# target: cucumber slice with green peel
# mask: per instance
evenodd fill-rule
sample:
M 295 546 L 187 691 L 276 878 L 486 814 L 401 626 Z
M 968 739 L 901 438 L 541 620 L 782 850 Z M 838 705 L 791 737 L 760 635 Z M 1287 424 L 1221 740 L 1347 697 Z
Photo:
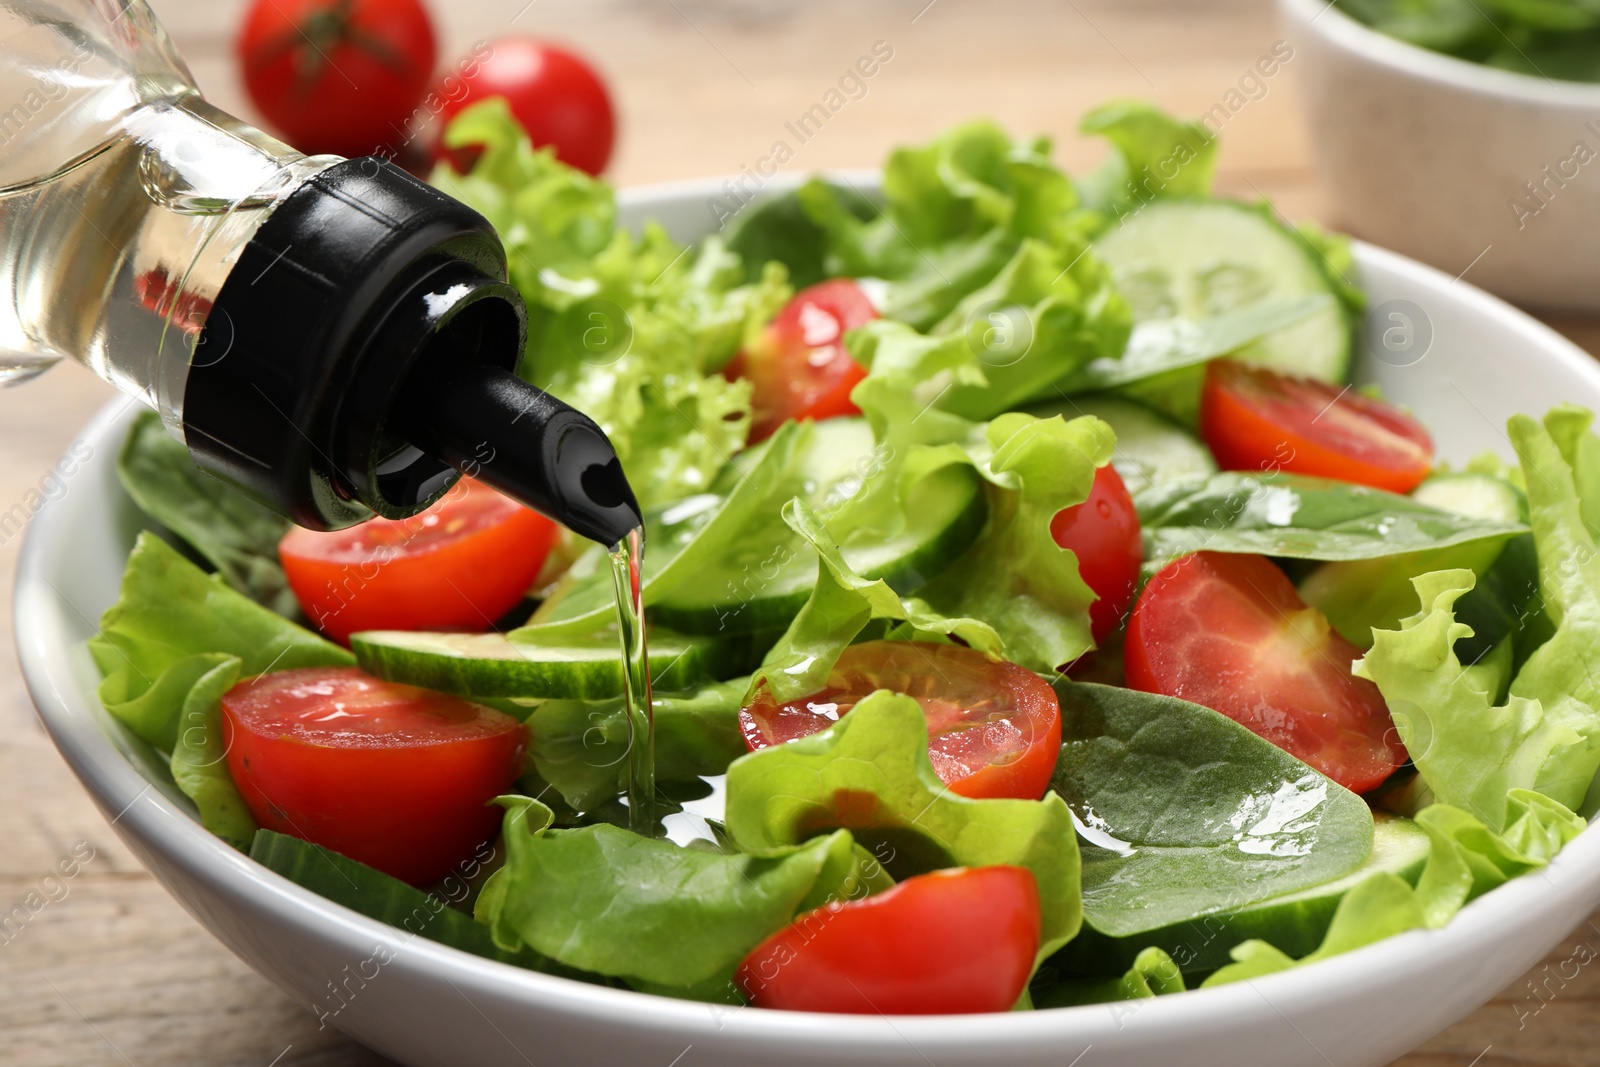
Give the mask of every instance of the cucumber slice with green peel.
M 1117 287 L 1132 306 L 1135 322 L 1176 317 L 1199 319 L 1245 307 L 1260 300 L 1326 294 L 1331 298 L 1326 308 L 1240 348 L 1229 356 L 1297 375 L 1341 383 L 1348 380 L 1353 355 L 1354 325 L 1339 300 L 1328 266 L 1305 239 L 1260 208 L 1232 201 L 1176 199 L 1150 202 L 1096 241 L 1095 252 L 1111 271 Z M 1123 391 L 1189 425 L 1196 424 L 1203 365 L 1171 371 L 1125 387 Z
M 1172 420 L 1147 407 L 1110 394 L 1099 393 L 1083 395 L 1030 407 L 1027 412 L 1043 419 L 1059 415 L 1068 420 L 1092 414 L 1110 425 L 1116 436 L 1112 464 L 1130 492 L 1134 494 L 1152 485 L 1215 473 L 1217 466 L 1208 448 L 1192 433 Z
M 498 633 L 473 634 L 401 631 L 369 631 L 352 635 L 351 646 L 362 669 L 380 678 L 471 698 L 604 699 L 623 693 L 624 672 L 617 629 L 611 625 L 587 637 L 562 639 L 560 643 L 517 643 Z M 748 649 L 702 637 L 687 637 L 656 626 L 647 634 L 653 684 L 664 690 L 686 690 L 708 681 L 735 676 L 750 669 Z
M 692 582 L 674 589 L 650 607 L 652 620 L 689 634 L 724 634 L 782 630 L 804 604 L 816 583 L 817 559 L 807 544 L 785 524 L 776 506 L 761 516 L 716 564 Z M 981 530 L 987 514 L 978 474 L 966 466 L 953 465 L 934 472 L 913 487 L 905 510 L 911 521 L 904 531 L 888 538 L 875 531 L 834 531 L 844 558 L 858 575 L 882 580 L 901 593 L 921 587 L 971 545 Z M 879 464 L 871 430 L 863 419 L 841 418 L 817 422 L 813 443 L 802 464 L 800 494 L 827 522 L 870 481 Z
M 1248 939 L 1263 939 L 1296 959 L 1316 950 L 1325 936 L 1334 912 L 1346 892 L 1374 873 L 1389 872 L 1415 885 L 1425 865 L 1430 846 L 1426 831 L 1409 819 L 1380 813 L 1375 816 L 1373 849 L 1361 866 L 1334 881 L 1263 901 L 1236 910 L 1218 913 L 1126 938 L 1113 938 L 1097 931 L 1088 916 L 1080 935 L 1051 960 L 1067 972 L 1092 975 L 1125 973 L 1140 950 L 1153 945 L 1165 949 L 1186 975 L 1210 972 L 1230 962 L 1229 950 Z

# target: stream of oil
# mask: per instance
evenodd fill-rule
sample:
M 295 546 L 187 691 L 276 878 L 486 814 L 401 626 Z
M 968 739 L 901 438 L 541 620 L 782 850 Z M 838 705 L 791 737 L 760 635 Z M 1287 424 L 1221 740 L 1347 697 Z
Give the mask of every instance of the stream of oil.
M 642 598 L 642 563 L 645 546 L 643 526 L 635 529 L 609 550 L 614 584 L 624 670 L 624 701 L 629 734 L 627 793 L 630 830 L 645 836 L 656 837 L 660 830 L 656 815 L 653 706 Z

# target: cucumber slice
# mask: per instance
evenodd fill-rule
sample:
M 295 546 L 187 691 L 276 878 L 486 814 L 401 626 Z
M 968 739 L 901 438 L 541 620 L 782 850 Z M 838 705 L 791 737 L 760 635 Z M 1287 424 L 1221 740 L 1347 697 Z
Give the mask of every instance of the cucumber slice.
M 1430 853 L 1427 832 L 1407 818 L 1376 813 L 1372 851 L 1360 867 L 1333 882 L 1262 901 L 1238 910 L 1201 917 L 1128 938 L 1108 937 L 1086 921 L 1080 935 L 1053 959 L 1066 971 L 1082 974 L 1121 974 L 1131 967 L 1134 958 L 1142 949 L 1155 944 L 1168 952 L 1186 974 L 1207 973 L 1230 962 L 1229 949 L 1245 941 L 1260 938 L 1297 959 L 1315 950 L 1321 943 L 1337 905 L 1347 891 L 1375 872 L 1390 872 L 1415 885 Z
M 1438 474 L 1430 477 L 1413 491 L 1412 498 L 1432 507 L 1470 517 L 1492 521 L 1526 523 L 1529 517 L 1526 498 L 1521 490 L 1506 480 L 1479 472 L 1465 471 Z
M 728 555 L 691 584 L 673 590 L 651 608 L 654 620 L 687 634 L 744 633 L 782 629 L 802 607 L 816 583 L 817 563 L 807 544 L 784 523 L 776 507 L 753 525 Z M 841 552 L 854 571 L 866 578 L 883 579 L 898 592 L 909 592 L 924 584 L 974 542 L 987 516 L 978 476 L 969 467 L 949 466 L 931 474 L 914 487 L 906 510 L 913 525 L 888 539 L 865 531 L 853 539 L 849 530 L 839 533 Z M 859 490 L 874 468 L 874 438 L 865 420 L 844 417 L 816 423 L 814 441 L 803 462 L 803 495 L 826 520 Z
M 1027 412 L 1043 419 L 1059 415 L 1069 420 L 1085 415 L 1094 415 L 1110 425 L 1117 437 L 1112 464 L 1132 495 L 1152 485 L 1214 473 L 1218 468 L 1209 450 L 1195 435 L 1168 418 L 1142 405 L 1108 394 L 1085 395 L 1030 407 Z
M 1469 569 L 1480 577 L 1476 586 L 1456 603 L 1456 618 L 1474 628 L 1474 635 L 1457 641 L 1456 652 L 1464 663 L 1471 663 L 1520 626 L 1523 610 L 1537 592 L 1537 565 L 1532 553 L 1531 534 L 1504 541 L 1488 540 L 1370 560 L 1327 562 L 1312 570 L 1298 585 L 1305 603 L 1320 609 L 1339 633 L 1360 648 L 1371 648 L 1373 629 L 1395 630 L 1421 607 L 1411 579 L 1419 575 L 1442 569 Z M 1525 495 L 1515 485 L 1491 475 L 1471 471 L 1433 475 L 1413 492 L 1412 497 L 1432 507 L 1490 521 L 1527 523 L 1528 515 Z
M 1332 298 L 1325 309 L 1240 348 L 1231 357 L 1267 365 L 1294 374 L 1342 383 L 1348 380 L 1353 353 L 1353 324 L 1342 308 L 1326 266 L 1303 238 L 1258 207 L 1223 200 L 1162 200 L 1145 205 L 1096 242 L 1095 251 L 1112 272 L 1116 285 L 1132 306 L 1136 322 L 1171 317 L 1203 318 L 1244 307 L 1266 298 L 1327 294 Z M 1125 392 L 1191 426 L 1196 423 L 1203 366 L 1172 371 L 1123 388 Z
M 370 631 L 352 635 L 351 646 L 363 671 L 385 679 L 476 699 L 505 698 L 603 699 L 623 693 L 623 668 L 616 628 L 611 625 L 588 637 L 563 639 L 559 645 L 514 642 L 497 633 L 472 634 L 398 631 Z M 751 667 L 749 649 L 703 637 L 687 637 L 656 626 L 649 631 L 649 649 L 653 683 L 664 690 L 685 690 L 711 680 L 735 676 Z

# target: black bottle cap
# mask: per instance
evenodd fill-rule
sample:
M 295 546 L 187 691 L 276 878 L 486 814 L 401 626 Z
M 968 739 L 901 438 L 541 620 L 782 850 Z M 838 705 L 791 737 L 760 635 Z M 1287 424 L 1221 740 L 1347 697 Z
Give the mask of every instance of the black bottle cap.
M 637 523 L 637 510 L 607 439 L 590 420 L 511 374 L 526 341 L 526 313 L 520 297 L 508 283 L 504 250 L 489 223 L 480 214 L 383 161 L 371 157 L 344 161 L 317 174 L 285 198 L 247 244 L 213 304 L 190 367 L 182 406 L 186 443 L 198 464 L 309 529 L 337 529 L 377 515 L 402 518 L 432 503 L 464 468 L 587 536 L 613 544 Z M 594 497 L 582 491 L 585 477 L 593 483 Z M 612 469 L 616 477 L 585 472 Z

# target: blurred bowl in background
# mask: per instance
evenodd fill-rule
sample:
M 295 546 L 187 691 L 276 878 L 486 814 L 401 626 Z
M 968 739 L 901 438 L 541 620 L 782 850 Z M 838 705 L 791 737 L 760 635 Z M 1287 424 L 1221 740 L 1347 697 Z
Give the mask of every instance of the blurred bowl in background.
M 1600 85 L 1549 80 L 1491 68 L 1413 46 L 1360 24 L 1326 0 L 1278 0 L 1306 103 L 1313 149 L 1334 224 L 1364 238 L 1423 261 L 1520 304 L 1551 310 L 1600 312 Z

